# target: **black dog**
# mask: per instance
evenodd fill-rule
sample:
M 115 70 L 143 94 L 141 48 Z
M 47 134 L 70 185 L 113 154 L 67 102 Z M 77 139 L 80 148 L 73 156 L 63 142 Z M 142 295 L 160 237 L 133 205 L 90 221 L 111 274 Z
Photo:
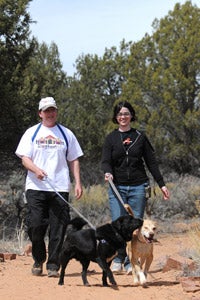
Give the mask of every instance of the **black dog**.
M 97 229 L 82 229 L 83 226 L 87 224 L 83 219 L 78 217 L 71 220 L 67 228 L 67 233 L 65 241 L 64 241 L 60 256 L 60 260 L 61 270 L 58 284 L 63 286 L 64 282 L 65 269 L 70 260 L 74 258 L 82 263 L 82 276 L 83 284 L 89 286 L 87 279 L 87 270 L 91 261 L 98 263 L 103 271 L 102 282 L 104 286 L 108 286 L 107 277 L 112 285 L 117 285 L 110 267 L 112 260 L 117 254 L 117 250 L 125 246 L 127 242 L 131 240 L 133 231 L 142 226 L 144 220 L 136 219 L 130 215 L 125 215 L 110 223 L 97 227 Z

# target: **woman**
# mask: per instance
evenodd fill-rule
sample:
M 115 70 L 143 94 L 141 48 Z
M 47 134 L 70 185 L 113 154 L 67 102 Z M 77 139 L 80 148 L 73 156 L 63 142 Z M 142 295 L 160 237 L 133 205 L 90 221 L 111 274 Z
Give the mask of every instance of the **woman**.
M 105 180 L 112 179 L 123 200 L 124 204 L 129 204 L 136 218 L 143 218 L 146 204 L 146 192 L 145 188 L 150 184 L 145 169 L 145 163 L 163 193 L 164 200 L 169 200 L 169 192 L 165 184 L 157 163 L 154 150 L 151 144 L 145 134 L 136 129 L 131 127 L 131 122 L 135 120 L 135 112 L 132 106 L 128 101 L 117 103 L 114 109 L 112 121 L 116 124 L 118 124 L 118 128 L 113 131 L 106 137 L 103 148 L 102 157 L 102 169 L 105 175 Z M 112 271 L 116 273 L 121 273 L 123 269 L 123 263 L 127 274 L 131 274 L 132 270 L 129 260 L 126 257 L 126 249 L 120 249 L 118 252 L 118 256 L 113 260 Z M 109 187 L 108 194 L 112 220 L 117 219 L 120 215 L 124 215 L 126 212 L 123 206 L 116 196 L 111 187 Z

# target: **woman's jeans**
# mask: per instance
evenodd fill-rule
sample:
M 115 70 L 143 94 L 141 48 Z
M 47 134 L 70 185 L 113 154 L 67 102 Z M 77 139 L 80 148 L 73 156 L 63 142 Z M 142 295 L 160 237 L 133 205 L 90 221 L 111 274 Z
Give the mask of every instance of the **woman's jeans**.
M 149 183 L 145 183 L 138 186 L 124 186 L 120 185 L 116 186 L 117 189 L 121 196 L 124 203 L 124 204 L 128 204 L 131 208 L 134 214 L 134 217 L 143 219 L 147 199 L 146 198 L 145 187 L 147 187 Z M 110 186 L 108 192 L 109 198 L 109 202 L 111 214 L 112 221 L 116 220 L 116 219 L 122 215 L 128 214 L 127 213 L 127 212 L 122 204 L 113 191 L 111 187 Z M 125 267 L 129 262 L 129 261 L 126 254 L 126 248 L 123 248 L 118 250 L 118 255 L 114 258 L 114 262 L 120 263 L 124 263 Z

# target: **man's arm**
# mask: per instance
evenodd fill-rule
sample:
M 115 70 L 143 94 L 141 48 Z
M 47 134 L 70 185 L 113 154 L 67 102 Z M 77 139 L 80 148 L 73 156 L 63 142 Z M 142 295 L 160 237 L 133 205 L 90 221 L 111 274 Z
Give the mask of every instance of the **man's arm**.
M 43 170 L 37 167 L 30 158 L 26 156 L 22 156 L 22 165 L 28 170 L 34 173 L 38 179 L 43 180 L 44 177 L 47 176 L 47 173 Z
M 82 191 L 83 192 L 81 183 L 80 174 L 80 167 L 79 160 L 77 159 L 74 160 L 69 162 L 70 169 L 74 177 L 75 181 L 75 195 L 78 200 L 82 195 Z

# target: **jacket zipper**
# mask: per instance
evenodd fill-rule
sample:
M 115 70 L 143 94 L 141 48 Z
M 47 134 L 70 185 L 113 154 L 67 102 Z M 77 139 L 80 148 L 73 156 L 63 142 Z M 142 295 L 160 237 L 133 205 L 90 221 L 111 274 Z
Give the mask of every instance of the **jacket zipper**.
M 121 132 L 120 135 L 122 144 L 126 154 L 126 159 L 127 165 L 128 167 L 129 158 L 128 154 L 129 156 L 129 150 L 135 145 L 141 134 L 140 132 L 136 130 L 136 131 L 138 135 L 132 145 L 130 145 L 128 149 L 125 149 L 123 142 L 122 136 Z M 129 171 L 127 168 L 127 172 L 128 180 L 130 176 L 129 175 Z

